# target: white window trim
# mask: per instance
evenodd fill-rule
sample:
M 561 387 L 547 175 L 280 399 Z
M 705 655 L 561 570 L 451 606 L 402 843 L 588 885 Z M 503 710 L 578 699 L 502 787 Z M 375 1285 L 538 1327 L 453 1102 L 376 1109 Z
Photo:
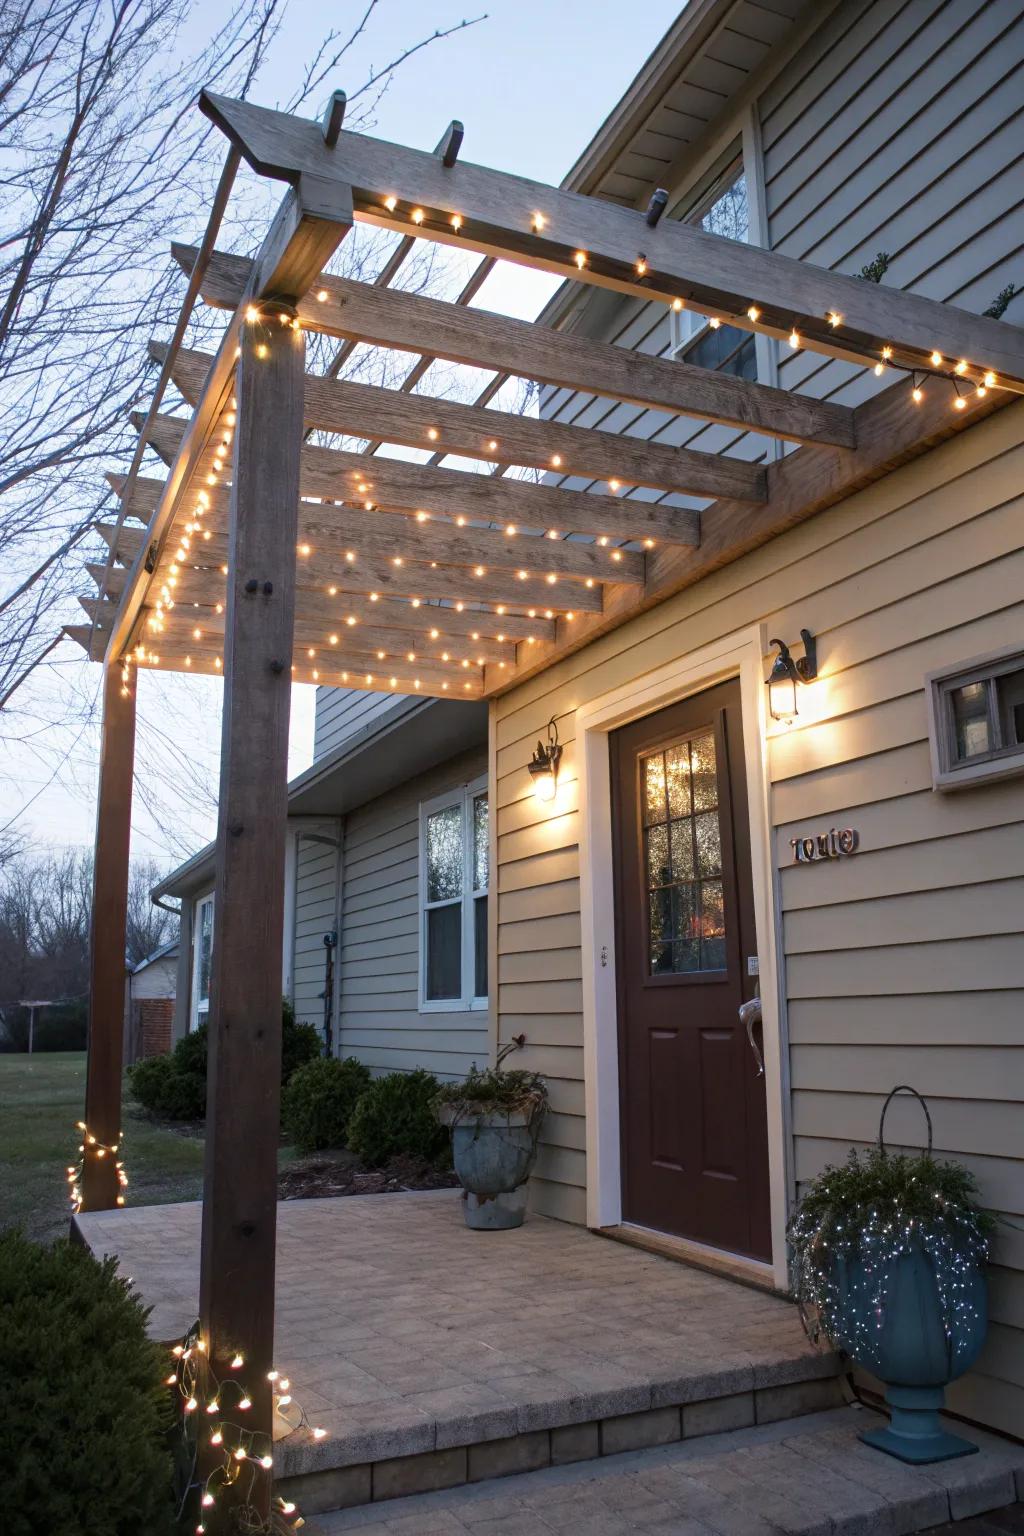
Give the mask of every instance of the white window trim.
M 196 1031 L 199 1025 L 207 1020 L 209 1012 L 209 996 L 205 1001 L 201 1001 L 199 995 L 202 931 L 202 910 L 208 904 L 213 908 L 215 893 L 211 890 L 195 900 L 193 906 L 192 936 L 193 940 L 191 1005 L 188 1028 L 190 1032 Z
M 1012 646 L 927 673 L 925 679 L 929 740 L 933 785 L 936 791 L 947 792 L 998 781 L 1024 773 L 1024 746 L 974 761 L 955 762 L 951 754 L 947 698 L 950 686 L 985 680 L 1024 667 L 1024 651 L 1018 646 Z
M 422 1013 L 441 1013 L 487 1011 L 489 998 L 475 996 L 475 903 L 480 896 L 489 895 L 489 891 L 473 891 L 473 835 L 472 805 L 475 798 L 488 790 L 488 776 L 484 775 L 421 803 L 419 809 L 418 909 L 419 923 L 418 1010 Z M 457 999 L 429 999 L 426 995 L 427 946 L 427 902 L 426 824 L 429 816 L 452 805 L 461 806 L 463 821 L 463 885 L 461 930 L 462 950 L 462 997 Z

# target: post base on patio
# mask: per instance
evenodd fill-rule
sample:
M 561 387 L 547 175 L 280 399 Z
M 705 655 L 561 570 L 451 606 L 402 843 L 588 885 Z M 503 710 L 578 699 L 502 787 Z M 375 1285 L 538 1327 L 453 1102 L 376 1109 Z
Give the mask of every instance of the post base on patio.
M 945 1431 L 938 1416 L 944 1404 L 944 1391 L 942 1387 L 907 1387 L 893 1386 L 886 1389 L 886 1399 L 891 1409 L 891 1420 L 888 1427 L 865 1432 L 859 1438 L 865 1443 L 910 1464 L 927 1464 L 972 1454 L 979 1450 L 971 1441 Z

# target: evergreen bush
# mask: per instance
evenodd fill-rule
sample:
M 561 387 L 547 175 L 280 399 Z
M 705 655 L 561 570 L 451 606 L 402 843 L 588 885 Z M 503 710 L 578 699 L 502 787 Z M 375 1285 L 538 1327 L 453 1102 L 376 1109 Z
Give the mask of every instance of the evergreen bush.
M 142 1107 L 153 1113 L 177 1119 L 190 1120 L 204 1119 L 206 1109 L 206 1085 L 208 1061 L 208 1025 L 204 1022 L 177 1042 L 169 1055 L 144 1059 L 129 1069 L 128 1081 L 131 1094 Z M 282 1054 L 281 1083 L 285 1086 L 298 1067 L 321 1056 L 322 1048 L 319 1032 L 312 1025 L 296 1023 L 291 1003 L 282 999 Z
M 171 1410 L 163 1351 L 146 1336 L 146 1309 L 116 1272 L 116 1260 L 97 1261 L 83 1248 L 63 1240 L 47 1248 L 31 1242 L 13 1228 L 0 1233 L 0 1308 L 4 1339 L 4 1400 L 0 1423 L 0 1480 L 4 1489 L 4 1536 L 141 1536 L 167 1536 L 174 1530 L 171 1490 L 172 1465 L 167 1440 Z
M 295 1070 L 282 1094 L 282 1124 L 301 1153 L 345 1147 L 350 1119 L 357 1101 L 371 1083 L 370 1071 L 353 1057 L 343 1060 L 322 1058 L 306 1062 Z
M 446 1161 L 449 1155 L 447 1131 L 438 1124 L 433 1107 L 440 1083 L 433 1075 L 421 1069 L 408 1073 L 395 1072 L 374 1080 L 358 1100 L 349 1125 L 349 1146 L 369 1166 L 384 1166 L 392 1157 L 405 1156 L 424 1162 Z

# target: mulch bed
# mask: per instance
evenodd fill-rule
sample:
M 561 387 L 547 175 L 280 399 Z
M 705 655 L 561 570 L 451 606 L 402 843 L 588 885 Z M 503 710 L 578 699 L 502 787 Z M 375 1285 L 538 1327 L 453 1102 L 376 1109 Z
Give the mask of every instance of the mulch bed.
M 283 1200 L 442 1189 L 458 1187 L 459 1182 L 452 1170 L 443 1171 L 409 1158 L 396 1158 L 380 1169 L 368 1169 L 349 1152 L 316 1154 L 297 1160 L 280 1171 L 278 1187 L 279 1198 Z

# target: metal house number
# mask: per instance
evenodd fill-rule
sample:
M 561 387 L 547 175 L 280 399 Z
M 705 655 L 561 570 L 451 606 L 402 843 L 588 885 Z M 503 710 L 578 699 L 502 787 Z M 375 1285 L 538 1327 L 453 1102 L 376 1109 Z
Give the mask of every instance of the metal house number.
M 859 834 L 857 830 L 850 828 L 839 830 L 832 828 L 826 833 L 820 833 L 813 837 L 791 839 L 790 843 L 794 856 L 794 864 L 805 864 L 827 859 L 837 859 L 853 855 L 859 848 Z

